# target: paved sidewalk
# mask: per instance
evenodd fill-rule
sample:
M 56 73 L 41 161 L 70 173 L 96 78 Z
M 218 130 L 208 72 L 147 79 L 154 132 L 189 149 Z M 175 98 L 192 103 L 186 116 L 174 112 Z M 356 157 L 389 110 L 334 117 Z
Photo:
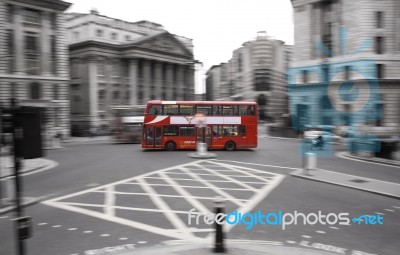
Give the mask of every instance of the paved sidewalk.
M 375 157 L 364 157 L 351 154 L 347 152 L 341 152 L 337 154 L 337 156 L 345 158 L 347 158 L 359 160 L 367 162 L 378 163 L 383 164 L 396 166 L 400 167 L 400 160 L 393 159 L 393 160 Z
M 15 209 L 15 200 L 14 202 L 15 190 L 13 172 L 13 156 L 1 156 L 0 159 L 0 215 L 7 213 Z M 56 162 L 48 159 L 42 158 L 36 159 L 23 160 L 23 168 L 20 170 L 21 176 L 27 175 L 39 172 L 48 170 L 57 166 L 59 164 Z M 40 201 L 45 198 L 37 197 L 21 197 L 21 204 L 23 207 L 31 205 Z
M 242 244 L 230 244 L 228 243 L 225 247 L 227 252 L 223 254 L 238 255 L 262 255 L 260 254 L 269 255 L 332 255 L 337 253 L 302 248 L 281 246 L 269 245 L 255 245 L 250 243 Z M 217 254 L 212 252 L 212 247 L 202 244 L 193 244 L 189 245 L 180 245 L 165 247 L 158 247 L 146 248 L 134 249 L 133 251 L 125 253 L 121 253 L 120 255 L 151 255 L 155 254 L 162 255 L 208 255 Z
M 306 173 L 302 170 L 297 170 L 289 174 L 296 177 L 318 181 L 351 188 L 365 191 L 386 196 L 396 198 L 400 198 L 400 183 L 389 182 L 357 176 L 330 171 L 328 170 L 317 169 L 315 170 L 308 170 L 308 173 Z
M 93 137 L 70 137 L 66 139 L 61 141 L 61 143 L 76 143 L 83 142 L 100 141 L 111 141 L 112 139 L 112 137 L 110 136 L 97 136 Z

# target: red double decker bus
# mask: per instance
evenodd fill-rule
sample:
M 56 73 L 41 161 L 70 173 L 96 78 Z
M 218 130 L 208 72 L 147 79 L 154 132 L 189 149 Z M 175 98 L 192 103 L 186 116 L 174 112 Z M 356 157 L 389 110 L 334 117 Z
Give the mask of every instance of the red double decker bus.
M 246 148 L 253 148 L 257 147 L 257 104 L 253 102 L 195 101 L 166 101 L 154 100 L 148 102 L 146 107 L 144 121 L 142 148 L 151 149 L 163 149 L 167 150 L 184 149 L 195 149 L 198 142 L 203 142 L 207 144 L 209 149 L 225 149 L 229 151 Z M 204 121 L 204 127 L 198 127 L 198 121 L 195 117 L 196 114 L 201 114 L 205 116 Z

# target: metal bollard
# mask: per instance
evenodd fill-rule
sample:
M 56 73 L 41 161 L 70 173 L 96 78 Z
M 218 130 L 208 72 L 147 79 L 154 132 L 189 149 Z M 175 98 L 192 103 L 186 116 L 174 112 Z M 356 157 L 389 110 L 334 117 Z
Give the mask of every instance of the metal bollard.
M 303 174 L 309 175 L 309 170 L 315 170 L 317 167 L 317 159 L 316 154 L 311 152 L 308 152 L 304 154 L 303 159 Z
M 225 217 L 222 221 L 222 223 L 220 224 L 215 221 L 215 229 L 216 227 L 215 236 L 215 244 L 213 252 L 216 253 L 225 253 L 224 240 L 223 226 L 223 222 L 225 222 Z M 214 202 L 215 204 L 215 213 L 216 215 L 225 213 L 224 212 L 224 204 L 222 198 L 218 197 L 217 196 Z
M 205 143 L 197 143 L 197 154 L 201 156 L 206 156 L 207 154 L 207 144 Z

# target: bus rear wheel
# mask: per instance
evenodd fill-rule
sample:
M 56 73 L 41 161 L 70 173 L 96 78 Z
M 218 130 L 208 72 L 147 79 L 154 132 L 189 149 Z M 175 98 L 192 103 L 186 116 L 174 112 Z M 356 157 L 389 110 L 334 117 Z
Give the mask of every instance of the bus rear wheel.
M 236 150 L 236 144 L 232 141 L 228 141 L 225 145 L 225 149 L 228 151 L 232 151 Z
M 174 151 L 176 148 L 176 144 L 172 141 L 170 141 L 165 144 L 165 149 L 168 151 Z

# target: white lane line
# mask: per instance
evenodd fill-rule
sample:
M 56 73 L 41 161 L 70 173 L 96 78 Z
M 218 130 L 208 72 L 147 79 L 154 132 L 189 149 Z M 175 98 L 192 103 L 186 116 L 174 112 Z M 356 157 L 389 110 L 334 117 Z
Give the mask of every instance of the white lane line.
M 89 233 L 93 233 L 93 231 L 89 230 L 87 231 L 83 231 L 83 233 L 88 234 Z
M 252 172 L 259 174 L 260 172 L 264 174 L 267 172 L 261 171 L 255 171 L 256 169 L 249 168 L 245 167 L 231 165 L 219 162 L 212 162 L 221 166 L 230 167 L 230 168 L 235 170 L 235 171 L 252 177 L 263 181 L 264 182 L 271 182 L 274 177 L 278 175 L 273 173 L 268 173 L 272 175 L 272 176 L 267 179 L 265 177 L 261 177 L 258 175 L 251 173 Z
M 125 237 L 121 237 L 121 238 L 118 239 L 120 240 L 127 240 L 129 239 Z
M 55 228 L 59 228 L 63 225 L 54 225 L 51 227 Z
M 216 198 L 208 197 L 202 197 L 189 195 L 189 196 L 172 195 L 158 194 L 153 194 L 160 197 L 180 198 L 190 198 L 204 200 L 213 200 Z M 145 196 L 149 196 L 149 194 L 147 193 L 126 192 L 125 192 L 114 192 L 115 194 L 124 195 L 134 195 Z M 107 191 L 95 191 L 92 193 L 104 193 Z M 244 202 L 249 201 L 246 199 L 237 199 L 240 201 Z M 180 187 L 182 186 L 169 185 L 172 187 Z M 114 206 L 114 208 L 117 208 L 117 206 Z M 206 187 L 204 187 L 208 189 L 210 188 Z M 248 190 L 246 189 L 245 189 L 246 191 Z M 228 200 L 230 199 L 225 199 Z
M 253 187 L 245 184 L 249 182 L 241 182 L 235 179 L 224 175 L 210 169 L 208 169 L 204 167 L 203 169 L 220 177 L 225 179 L 229 182 L 232 182 L 249 190 L 256 192 L 257 190 L 257 189 Z M 199 167 L 201 167 L 200 164 Z M 266 183 L 261 183 L 264 184 Z
M 136 243 L 141 244 L 146 244 L 148 242 L 146 241 L 139 241 Z
M 111 216 L 115 216 L 115 207 L 114 209 L 115 203 L 115 199 L 114 190 L 115 192 L 114 186 L 108 186 L 106 189 L 104 205 L 105 205 L 104 209 L 104 213 Z
M 263 166 L 275 168 L 289 169 L 294 170 L 303 170 L 300 168 L 287 167 L 271 165 L 264 164 L 252 163 L 236 161 L 226 160 L 221 160 L 213 159 L 210 161 L 216 161 L 220 162 L 220 161 L 236 163 L 243 164 L 254 165 L 259 166 Z M 260 170 L 255 169 L 251 169 L 254 171 L 254 170 L 262 172 L 265 172 Z
M 325 234 L 327 232 L 323 231 L 314 231 L 317 233 L 321 234 Z
M 231 177 L 248 178 L 253 178 L 252 176 L 246 175 L 232 175 L 226 174 L 228 175 L 224 175 L 227 176 Z M 171 172 L 167 172 L 168 174 L 179 175 L 188 175 L 185 173 L 181 173 Z M 214 174 L 206 174 L 196 173 L 197 175 L 202 176 L 214 176 Z M 271 178 L 275 178 L 273 177 L 265 177 L 266 179 Z M 217 170 L 212 169 L 215 171 Z
M 169 177 L 166 173 L 159 173 L 160 176 L 164 178 L 166 182 L 170 184 L 179 194 L 183 196 L 186 201 L 187 201 L 195 208 L 200 212 L 209 213 L 211 213 L 212 212 L 201 203 L 197 200 L 187 191 L 179 186 L 177 182 Z
M 243 203 L 238 201 L 236 198 L 225 192 L 221 190 L 217 187 L 212 184 L 201 178 L 195 174 L 184 168 L 182 170 L 189 174 L 192 178 L 196 179 L 200 182 L 206 186 L 207 186 L 213 190 L 215 192 L 220 195 L 224 198 L 227 198 L 237 205 L 242 207 Z
M 328 228 L 338 230 L 340 228 L 331 226 Z
M 291 244 L 296 244 L 298 242 L 294 241 L 288 240 L 285 242 Z
M 209 189 L 209 187 L 203 186 L 195 186 L 179 185 L 180 187 L 185 188 L 192 188 L 205 189 Z M 247 191 L 247 189 L 235 188 L 219 188 L 222 190 L 228 190 L 243 191 Z M 165 184 L 147 184 L 150 186 L 171 187 L 173 185 Z M 125 183 L 123 184 L 130 185 L 140 185 L 137 183 Z
M 0 216 L 0 219 L 5 219 L 9 217 L 10 216 Z
M 394 210 L 390 209 L 384 209 L 385 211 L 394 212 Z
M 376 212 L 375 213 L 375 214 L 384 215 L 386 215 L 384 213 Z
M 400 207 L 398 206 L 393 206 L 394 208 L 399 209 L 400 209 Z
M 303 238 L 310 239 L 312 237 L 307 235 L 302 235 Z
M 160 209 L 144 208 L 127 207 L 121 206 L 114 206 L 115 209 L 127 210 L 134 211 L 154 212 L 159 212 L 164 213 L 168 212 L 178 214 L 187 214 L 190 212 L 186 211 L 177 211 L 171 210 L 169 211 Z M 104 207 L 104 205 L 92 204 L 88 204 L 69 202 L 57 202 L 61 205 L 72 206 L 80 206 L 91 207 L 95 207 L 99 208 L 100 207 Z M 94 211 L 89 211 L 92 212 Z
M 49 223 L 43 223 L 45 222 L 41 223 L 36 224 L 40 226 L 46 225 Z
M 176 229 L 182 232 L 186 235 L 190 236 L 195 237 L 193 234 L 188 231 L 187 230 L 187 226 L 175 213 L 169 212 L 172 211 L 172 210 L 164 200 L 153 194 L 157 194 L 157 192 L 150 186 L 146 186 L 147 183 L 145 179 L 140 178 L 136 180 L 141 184 L 141 186 L 144 191 L 150 194 L 150 198 L 157 207 L 161 209 L 167 211 L 163 213 L 166 217 Z
M 110 236 L 110 234 L 102 234 L 99 236 L 106 237 Z
M 115 186 L 119 184 L 123 184 L 127 182 L 135 181 L 136 179 L 141 178 L 148 176 L 150 176 L 159 172 L 167 171 L 176 169 L 177 167 L 182 166 L 190 165 L 199 161 L 195 161 L 189 163 L 180 165 L 178 166 L 174 166 L 159 170 L 157 170 L 147 173 L 130 178 L 125 179 L 121 180 L 115 182 L 92 188 L 69 194 L 59 197 L 55 198 L 45 201 L 41 202 L 44 204 L 49 204 L 49 202 L 55 202 L 69 198 L 84 194 L 89 193 L 96 190 L 100 190 L 106 188 L 110 186 Z
M 74 212 L 109 221 L 139 229 L 149 232 L 176 238 L 179 239 L 189 239 L 187 235 L 178 233 L 174 230 L 164 229 L 150 225 L 126 219 L 113 216 L 109 216 L 103 213 L 98 212 L 78 207 L 59 202 L 44 201 L 43 204 L 70 211 Z M 129 210 L 131 208 L 127 207 L 128 208 L 120 208 Z M 96 205 L 97 207 L 102 205 Z M 116 209 L 120 209 L 117 206 Z M 183 212 L 187 214 L 189 212 Z
M 78 228 L 69 228 L 68 231 L 71 231 L 78 230 Z
M 223 183 L 229 183 L 232 181 L 226 180 L 211 180 L 203 179 L 210 182 Z M 167 180 L 164 178 L 160 177 L 156 177 L 150 176 L 152 177 L 145 177 L 142 179 L 152 179 L 163 180 Z M 174 180 L 181 181 L 197 181 L 197 180 L 182 178 L 174 178 Z M 266 184 L 263 182 L 241 182 L 243 183 L 260 184 Z

